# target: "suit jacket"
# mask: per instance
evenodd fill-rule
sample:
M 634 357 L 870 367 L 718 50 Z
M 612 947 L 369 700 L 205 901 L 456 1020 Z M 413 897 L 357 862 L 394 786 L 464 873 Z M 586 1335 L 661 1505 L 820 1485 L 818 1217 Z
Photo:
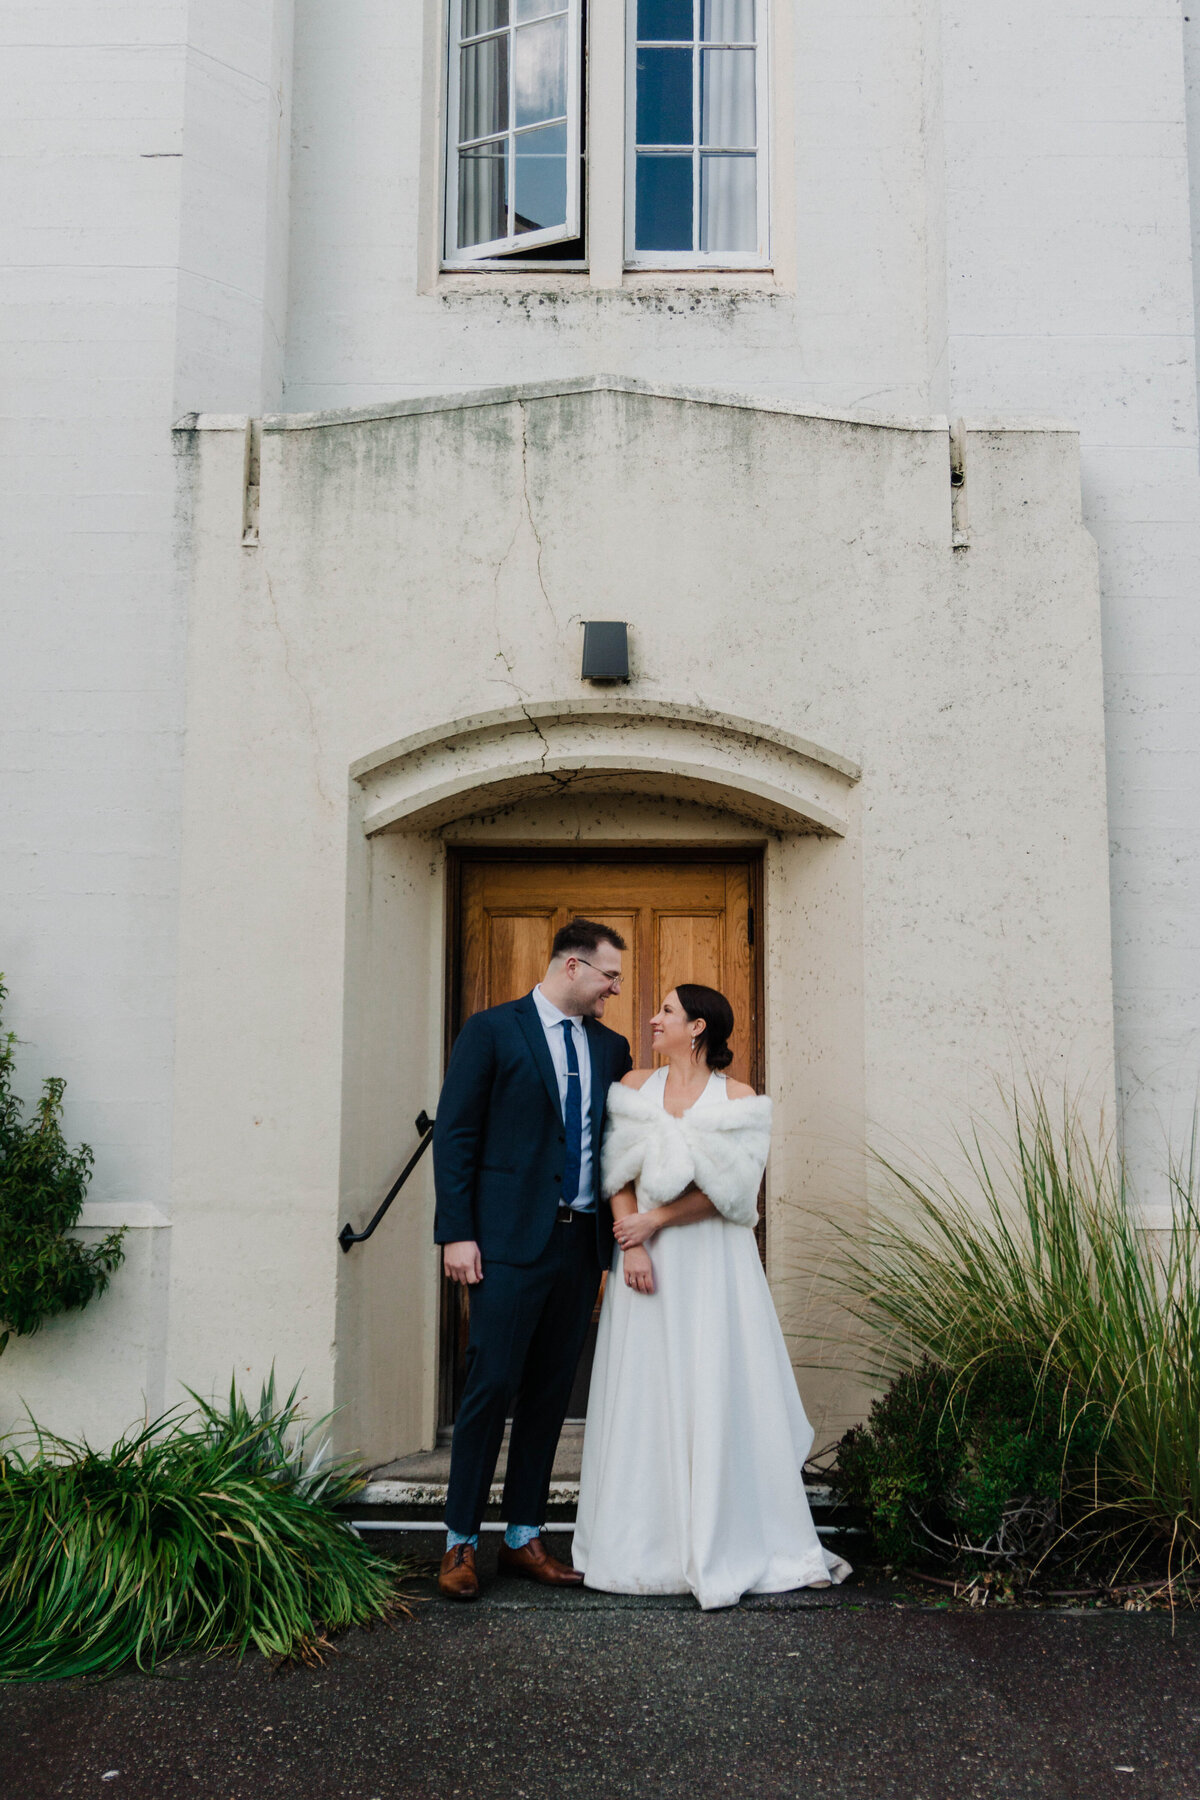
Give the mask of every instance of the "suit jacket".
M 521 1266 L 535 1262 L 548 1243 L 563 1196 L 565 1134 L 557 1080 L 542 1024 L 530 995 L 476 1014 L 467 1021 L 455 1042 L 437 1108 L 433 1145 L 436 1200 L 435 1239 L 438 1243 L 476 1240 L 484 1257 Z M 607 1266 L 613 1247 L 611 1210 L 599 1194 L 600 1148 L 607 1092 L 633 1065 L 627 1040 L 592 1018 L 583 1020 L 591 1059 L 591 1127 L 596 1190 L 596 1244 L 601 1263 Z

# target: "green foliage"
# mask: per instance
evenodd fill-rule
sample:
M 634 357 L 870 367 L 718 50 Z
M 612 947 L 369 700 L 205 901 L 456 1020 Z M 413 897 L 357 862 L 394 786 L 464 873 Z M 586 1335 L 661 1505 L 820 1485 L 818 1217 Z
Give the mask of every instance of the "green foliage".
M 891 1378 L 924 1355 L 957 1386 L 997 1363 L 1023 1371 L 1061 1415 L 1059 1435 L 1076 1505 L 1085 1505 L 1077 1472 L 1088 1467 L 1086 1509 L 1131 1557 L 1148 1548 L 1177 1568 L 1200 1562 L 1200 1227 L 1195 1154 L 1188 1169 L 1172 1171 L 1173 1225 L 1157 1237 L 1144 1229 L 1131 1206 L 1120 1161 L 1108 1142 L 1089 1143 L 1077 1108 L 1066 1102 L 1059 1117 L 1035 1087 L 1007 1095 L 1008 1126 L 998 1137 L 977 1124 L 962 1146 L 969 1179 L 959 1184 L 935 1170 L 916 1173 L 883 1159 L 892 1200 L 877 1211 L 865 1245 L 846 1236 L 834 1277 L 844 1298 L 868 1331 L 875 1371 Z
M 12 1090 L 15 1034 L 0 1032 L 0 1353 L 13 1332 L 20 1336 L 36 1331 L 45 1320 L 83 1305 L 103 1290 L 123 1258 L 121 1231 L 110 1234 L 90 1247 L 64 1235 L 77 1225 L 88 1186 L 93 1158 L 89 1146 L 68 1147 L 60 1126 L 64 1080 L 50 1077 L 29 1119 Z M 0 981 L 0 1016 L 7 992 Z
M 169 1414 L 125 1436 L 106 1454 L 37 1431 L 31 1457 L 11 1449 L 0 1461 L 0 1678 L 29 1679 L 108 1673 L 130 1662 L 146 1670 L 173 1654 L 254 1648 L 271 1657 L 317 1659 L 326 1632 L 391 1616 L 401 1609 L 398 1566 L 378 1556 L 332 1511 L 362 1485 L 348 1462 L 330 1457 L 327 1442 L 311 1447 L 323 1421 L 306 1432 L 300 1425 L 295 1390 L 277 1406 L 272 1378 L 253 1410 L 232 1387 L 227 1410 L 198 1401 L 198 1411 L 184 1417 Z
M 987 1566 L 1031 1557 L 1048 1548 L 1071 1513 L 1071 1496 L 1085 1485 L 1100 1437 L 1100 1420 L 1066 1403 L 1066 1394 L 1012 1358 L 995 1358 L 959 1378 L 927 1357 L 899 1376 L 871 1409 L 867 1426 L 848 1432 L 838 1447 L 838 1485 L 842 1498 L 868 1513 L 879 1554 L 895 1565 L 944 1554 Z

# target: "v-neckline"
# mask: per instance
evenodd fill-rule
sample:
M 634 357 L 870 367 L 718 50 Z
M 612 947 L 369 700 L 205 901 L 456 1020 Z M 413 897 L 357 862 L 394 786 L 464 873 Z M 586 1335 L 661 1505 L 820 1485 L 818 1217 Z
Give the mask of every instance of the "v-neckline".
M 717 1072 L 711 1070 L 703 1087 L 697 1095 L 695 1100 L 679 1114 L 672 1112 L 666 1105 L 666 1087 L 669 1076 L 669 1069 L 668 1065 L 663 1065 L 664 1073 L 662 1084 L 659 1092 L 660 1104 L 667 1116 L 678 1121 L 686 1117 L 704 1098 L 708 1091 Z

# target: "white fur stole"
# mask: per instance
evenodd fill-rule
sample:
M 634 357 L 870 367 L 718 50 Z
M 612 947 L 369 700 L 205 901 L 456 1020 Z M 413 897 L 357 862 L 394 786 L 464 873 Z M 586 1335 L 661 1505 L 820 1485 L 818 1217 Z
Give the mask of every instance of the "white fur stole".
M 681 1118 L 674 1118 L 658 1101 L 619 1083 L 609 1089 L 601 1162 L 602 1191 L 607 1198 L 632 1181 L 642 1210 L 671 1202 L 693 1182 L 730 1223 L 752 1227 L 756 1224 L 758 1191 L 769 1151 L 772 1105 L 770 1098 L 756 1096 L 694 1106 Z

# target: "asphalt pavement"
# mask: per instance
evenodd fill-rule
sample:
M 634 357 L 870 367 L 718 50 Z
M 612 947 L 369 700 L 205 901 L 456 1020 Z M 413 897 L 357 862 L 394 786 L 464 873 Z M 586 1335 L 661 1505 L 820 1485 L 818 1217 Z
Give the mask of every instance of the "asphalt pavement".
M 522 1582 L 491 1580 L 480 1603 L 452 1606 L 420 1581 L 414 1618 L 391 1629 L 347 1633 L 322 1668 L 274 1671 L 259 1658 L 170 1663 L 160 1675 L 0 1687 L 0 1797 L 5 1800 L 106 1796 L 113 1800 L 454 1800 L 600 1800 L 646 1796 L 767 1800 L 1006 1800 L 1029 1796 L 1095 1800 L 1200 1800 L 1200 1616 L 1106 1611 L 975 1613 L 922 1600 L 895 1583 L 751 1600 L 734 1610 L 702 1614 L 689 1599 L 632 1600 L 584 1593 L 550 1594 Z

